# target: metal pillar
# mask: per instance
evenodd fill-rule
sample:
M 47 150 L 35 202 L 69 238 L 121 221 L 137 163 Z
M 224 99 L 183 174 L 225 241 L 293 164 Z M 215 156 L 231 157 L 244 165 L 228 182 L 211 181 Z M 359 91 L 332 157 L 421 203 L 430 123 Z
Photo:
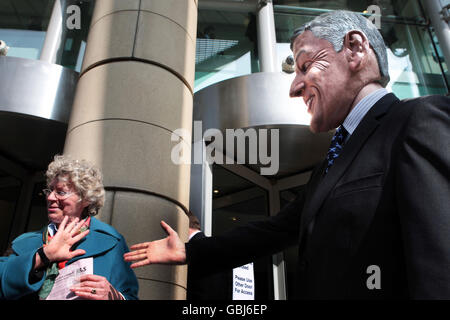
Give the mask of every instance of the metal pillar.
M 190 198 L 189 203 L 191 212 L 199 219 L 202 231 L 208 236 L 212 236 L 212 165 L 206 161 L 205 144 L 204 140 L 202 139 L 194 142 L 192 146 L 191 177 L 190 182 Z
M 444 18 L 449 16 L 447 14 L 449 10 L 448 8 L 444 8 L 439 0 L 427 0 L 422 2 L 426 12 L 431 21 L 431 23 L 435 31 L 437 37 L 439 41 L 439 45 L 444 55 L 445 61 L 450 70 L 450 29 L 448 20 Z
M 55 64 L 57 61 L 57 54 L 59 49 L 61 45 L 61 41 L 63 32 L 63 13 L 62 8 L 66 7 L 66 0 L 55 0 L 55 1 L 50 19 L 40 57 L 40 60 Z
M 262 72 L 277 72 L 281 71 L 279 66 L 277 66 L 276 40 L 273 5 L 271 0 L 259 0 L 259 8 L 257 12 L 257 25 L 258 47 L 260 70 Z
M 248 12 L 256 12 L 257 8 L 257 0 L 242 0 L 238 1 L 218 0 L 200 0 L 198 4 L 199 9 L 204 10 L 218 10 L 222 11 L 241 12 L 247 13 Z

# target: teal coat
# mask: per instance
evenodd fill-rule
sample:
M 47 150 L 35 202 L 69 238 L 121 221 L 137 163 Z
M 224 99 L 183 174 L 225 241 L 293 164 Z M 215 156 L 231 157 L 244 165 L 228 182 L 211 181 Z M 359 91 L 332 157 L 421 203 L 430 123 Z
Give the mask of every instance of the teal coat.
M 124 262 L 123 258 L 123 254 L 129 251 L 124 238 L 113 227 L 94 218 L 91 218 L 89 234 L 79 242 L 76 248 L 86 250 L 86 254 L 73 258 L 66 263 L 68 265 L 80 259 L 94 257 L 93 262 L 94 274 L 105 277 L 115 289 L 119 291 L 128 300 L 133 300 L 137 299 L 138 287 L 137 279 L 129 263 Z M 13 241 L 12 246 L 14 253 L 7 258 L 0 261 L 1 290 L 0 297 L 4 299 L 17 299 L 38 292 L 43 284 L 45 276 L 39 281 L 35 283 L 29 283 L 29 274 L 32 269 L 34 257 L 37 249 L 43 245 L 42 231 L 24 233 Z
M 3 272 L 4 268 L 5 268 L 8 257 L 0 257 L 0 299 L 4 299 L 3 294 L 1 288 L 2 288 L 1 279 Z

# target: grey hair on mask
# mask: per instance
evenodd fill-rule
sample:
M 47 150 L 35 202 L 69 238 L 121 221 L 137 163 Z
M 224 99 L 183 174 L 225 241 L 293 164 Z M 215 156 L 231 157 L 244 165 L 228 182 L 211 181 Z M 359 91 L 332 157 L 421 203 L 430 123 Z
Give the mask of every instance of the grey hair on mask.
M 379 83 L 385 88 L 390 79 L 388 71 L 388 64 L 386 47 L 382 36 L 373 23 L 358 13 L 342 10 L 338 10 L 325 13 L 317 17 L 313 20 L 299 28 L 295 30 L 291 38 L 291 51 L 293 48 L 293 44 L 297 36 L 308 30 L 312 32 L 315 37 L 329 41 L 333 46 L 335 51 L 338 52 L 342 50 L 345 36 L 348 32 L 355 30 L 364 33 L 376 55 L 381 76 Z

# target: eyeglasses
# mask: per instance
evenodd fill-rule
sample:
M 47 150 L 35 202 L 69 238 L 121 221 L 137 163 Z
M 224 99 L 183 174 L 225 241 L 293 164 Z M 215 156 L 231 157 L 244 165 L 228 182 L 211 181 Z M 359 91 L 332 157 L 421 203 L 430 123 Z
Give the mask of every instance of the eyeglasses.
M 50 194 L 54 192 L 55 196 L 58 200 L 62 200 L 66 199 L 74 193 L 74 192 L 57 191 L 55 190 L 48 189 L 44 189 L 42 190 L 46 197 L 50 196 Z

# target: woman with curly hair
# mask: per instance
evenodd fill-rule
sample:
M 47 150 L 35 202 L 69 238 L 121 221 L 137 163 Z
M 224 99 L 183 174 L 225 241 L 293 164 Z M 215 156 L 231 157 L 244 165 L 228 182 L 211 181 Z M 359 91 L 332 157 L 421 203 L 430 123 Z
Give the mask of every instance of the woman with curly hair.
M 51 299 L 56 295 L 52 292 L 61 270 L 76 262 L 83 263 L 81 268 L 93 268 L 93 273 L 79 276 L 78 282 L 69 289 L 68 299 L 78 298 L 100 300 L 110 300 L 137 299 L 138 285 L 136 277 L 129 264 L 123 261 L 122 255 L 129 251 L 124 239 L 113 227 L 104 223 L 93 217 L 104 204 L 105 194 L 100 170 L 84 160 L 75 160 L 65 156 L 55 156 L 54 161 L 49 164 L 46 174 L 48 188 L 43 190 L 47 200 L 47 209 L 49 224 L 40 231 L 22 234 L 12 242 L 13 253 L 2 263 L 1 282 L 1 297 L 8 299 L 30 298 Z

